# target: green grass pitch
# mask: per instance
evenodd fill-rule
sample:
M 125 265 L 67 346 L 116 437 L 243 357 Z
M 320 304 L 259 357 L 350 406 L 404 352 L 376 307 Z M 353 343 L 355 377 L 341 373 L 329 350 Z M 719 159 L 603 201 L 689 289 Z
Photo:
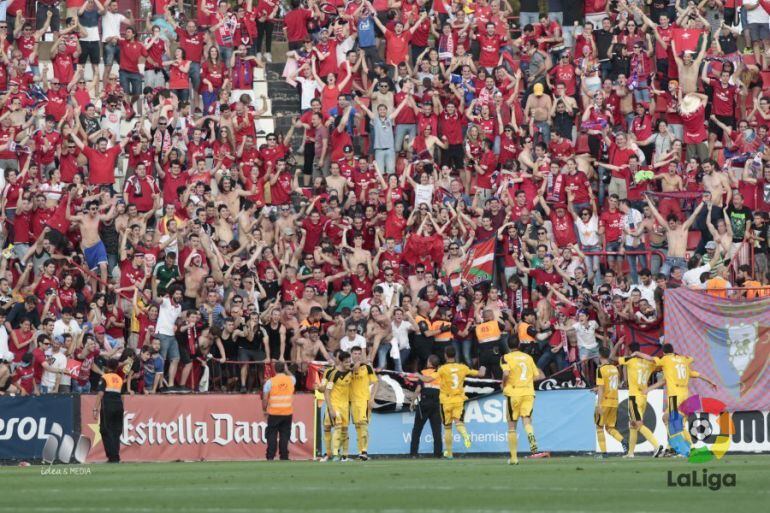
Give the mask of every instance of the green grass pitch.
M 651 512 L 722 511 L 745 512 L 765 511 L 770 495 L 766 480 L 770 474 L 770 455 L 728 455 L 722 460 L 699 466 L 680 459 L 654 459 L 642 456 L 629 461 L 614 457 L 599 461 L 589 457 L 555 457 L 549 460 L 521 460 L 517 467 L 508 466 L 504 458 L 458 458 L 452 461 L 383 459 L 366 462 L 212 462 L 66 466 L 0 467 L 0 512 L 143 513 L 160 512 L 323 512 L 327 511 L 448 513 L 455 511 L 490 512 L 506 511 L 547 512 Z M 735 474 L 737 486 L 718 489 L 668 487 L 668 471 L 674 476 L 695 471 L 700 479 L 704 468 L 711 474 Z

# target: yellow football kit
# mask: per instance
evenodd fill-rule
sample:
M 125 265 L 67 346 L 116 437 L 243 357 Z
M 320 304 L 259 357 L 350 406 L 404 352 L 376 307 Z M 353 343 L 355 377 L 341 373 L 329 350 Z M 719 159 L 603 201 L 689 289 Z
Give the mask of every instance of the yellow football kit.
M 453 421 L 462 421 L 465 401 L 467 397 L 464 392 L 464 384 L 466 376 L 477 376 L 479 371 L 471 369 L 464 364 L 454 363 L 448 363 L 439 367 L 437 372 L 440 379 L 440 391 L 439 398 L 441 406 L 444 425 L 451 425 Z
M 629 424 L 634 421 L 642 423 L 638 429 L 630 425 L 628 447 L 628 456 L 633 456 L 639 432 L 653 447 L 657 456 L 660 448 L 657 440 L 651 431 L 643 424 L 644 414 L 646 410 L 647 402 L 646 389 L 651 375 L 655 368 L 654 362 L 636 357 L 626 358 L 622 356 L 619 360 L 619 365 L 623 365 L 627 368 Z
M 697 377 L 701 375 L 690 368 L 693 361 L 691 357 L 672 353 L 664 355 L 662 358 L 655 358 L 654 362 L 657 367 L 661 368 L 665 379 L 666 393 L 668 400 L 668 410 L 678 410 L 680 406 L 689 396 L 689 381 L 691 377 Z
M 343 444 L 347 437 L 347 433 L 350 416 L 350 385 L 352 381 L 352 374 L 349 370 L 341 371 L 335 368 L 329 374 L 325 390 L 329 391 L 330 401 L 331 404 L 327 404 L 327 413 L 331 407 L 334 411 L 334 415 L 330 415 L 330 419 L 333 428 L 332 437 L 332 455 L 338 455 Z
M 605 431 L 619 442 L 623 441 L 622 435 L 616 428 L 618 405 L 618 389 L 620 378 L 619 372 L 616 366 L 608 363 L 597 368 L 596 385 L 602 389 L 602 400 L 597 406 L 597 413 L 595 417 L 597 437 L 600 453 L 606 453 L 606 444 Z
M 503 393 L 508 399 L 508 416 L 510 420 L 515 421 L 520 417 L 531 417 L 535 398 L 534 383 L 535 377 L 538 373 L 538 369 L 532 357 L 520 351 L 513 351 L 503 356 L 501 363 L 502 370 L 508 374 L 503 387 Z
M 466 376 L 477 376 L 480 372 L 471 369 L 465 365 L 452 362 L 440 366 L 437 371 L 440 382 L 439 389 L 439 400 L 441 407 L 442 420 L 444 425 L 444 437 L 445 457 L 451 458 L 453 453 L 453 445 L 452 427 L 453 421 L 463 439 L 466 448 L 471 447 L 471 441 L 463 422 L 464 414 L 464 403 L 467 398 L 464 392 L 464 385 Z
M 356 424 L 369 422 L 370 413 L 368 404 L 371 397 L 371 385 L 378 382 L 376 375 L 372 366 L 368 364 L 364 364 L 352 372 L 352 380 L 350 386 L 350 405 L 353 422 Z

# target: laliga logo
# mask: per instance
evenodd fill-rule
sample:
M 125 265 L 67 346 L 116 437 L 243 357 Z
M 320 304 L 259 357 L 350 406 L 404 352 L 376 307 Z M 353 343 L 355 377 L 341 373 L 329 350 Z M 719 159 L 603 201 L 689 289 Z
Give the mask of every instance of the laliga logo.
M 708 445 L 691 449 L 687 460 L 692 463 L 705 463 L 715 459 L 721 459 L 727 452 L 730 446 L 731 437 L 735 431 L 731 416 L 725 409 L 725 404 L 717 399 L 709 397 L 701 397 L 695 394 L 681 404 L 680 411 L 686 415 L 693 415 L 697 412 L 704 413 L 716 416 L 719 430 L 712 444 L 708 444 L 707 439 L 712 437 L 714 429 L 708 415 L 695 418 L 690 427 L 690 433 L 694 441 L 701 442 Z
M 51 432 L 48 435 L 42 453 L 42 461 L 45 463 L 53 464 L 57 458 L 61 463 L 70 463 L 73 458 L 77 462 L 83 464 L 91 448 L 91 440 L 81 434 L 76 445 L 71 435 L 65 435 L 60 424 L 54 423 L 51 428 Z

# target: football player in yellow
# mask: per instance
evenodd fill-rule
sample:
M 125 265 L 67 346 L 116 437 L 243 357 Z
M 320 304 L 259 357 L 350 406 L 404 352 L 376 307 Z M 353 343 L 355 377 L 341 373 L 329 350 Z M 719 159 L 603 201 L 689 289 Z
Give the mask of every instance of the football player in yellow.
M 621 357 L 618 364 L 626 367 L 627 371 L 628 392 L 629 396 L 628 401 L 629 429 L 628 452 L 623 458 L 633 458 L 639 432 L 654 448 L 653 456 L 658 457 L 662 454 L 664 447 L 660 445 L 652 432 L 642 423 L 647 404 L 647 388 L 650 377 L 655 368 L 655 364 L 651 361 L 638 356 L 640 348 L 638 343 L 630 343 L 629 348 L 631 353 L 630 357 Z
M 668 430 L 668 412 L 673 411 L 678 411 L 682 403 L 689 398 L 689 384 L 690 378 L 698 378 L 708 383 L 713 389 L 717 388 L 716 384 L 710 379 L 691 368 L 693 358 L 675 353 L 672 345 L 667 343 L 662 346 L 664 356 L 660 358 L 650 356 L 639 352 L 638 356 L 654 363 L 656 367 L 662 369 L 663 379 L 651 386 L 648 390 L 662 387 L 665 383 L 666 389 L 667 401 L 664 407 L 663 420 Z M 687 416 L 682 413 L 683 426 L 682 435 L 689 445 L 692 442 L 687 424 Z
M 365 361 L 362 348 L 356 345 L 350 351 L 353 363 L 352 372 L 352 379 L 350 389 L 350 408 L 354 425 L 356 430 L 359 453 L 358 459 L 366 462 L 369 458 L 367 453 L 368 445 L 368 430 L 372 408 L 378 385 L 378 379 L 372 366 Z
M 456 362 L 456 350 L 452 345 L 444 350 L 446 364 L 440 366 L 437 371 L 440 381 L 439 399 L 441 410 L 442 421 L 444 425 L 444 458 L 453 459 L 452 440 L 453 442 L 452 427 L 453 423 L 462 437 L 466 448 L 470 448 L 471 441 L 463 422 L 464 414 L 464 404 L 467 397 L 464 392 L 464 384 L 466 376 L 484 376 L 484 366 L 477 370 L 471 369 L 465 365 Z M 427 376 L 419 375 L 422 381 L 429 382 L 434 380 L 436 376 Z
M 323 417 L 323 444 L 324 456 L 319 460 L 322 462 L 328 461 L 332 456 L 332 422 L 329 414 L 329 410 L 328 406 L 325 410 Z M 315 396 L 317 401 L 324 401 L 325 397 L 325 390 L 331 373 L 335 370 L 336 366 L 333 366 L 324 370 L 320 382 L 316 383 L 314 387 Z
M 595 420 L 598 443 L 601 455 L 606 455 L 606 446 L 605 431 L 623 445 L 624 452 L 628 452 L 628 447 L 621 434 L 616 428 L 618 405 L 618 388 L 620 380 L 620 375 L 617 367 L 611 362 L 612 354 L 609 348 L 600 346 L 599 351 L 600 364 L 597 369 L 596 380 L 597 404 L 595 411 Z
M 347 432 L 350 419 L 350 387 L 352 380 L 351 363 L 351 355 L 347 352 L 340 350 L 335 367 L 328 375 L 327 383 L 324 392 L 327 411 L 332 423 L 332 456 L 334 461 L 339 461 L 343 441 L 347 436 Z
M 535 396 L 534 381 L 545 377 L 531 356 L 519 350 L 519 341 L 515 337 L 508 341 L 508 346 L 511 351 L 503 356 L 501 361 L 503 390 L 503 394 L 507 397 L 508 427 L 507 437 L 510 453 L 508 464 L 518 465 L 517 448 L 517 422 L 521 416 L 526 432 L 533 458 L 546 457 L 550 454 L 538 450 L 531 419 Z

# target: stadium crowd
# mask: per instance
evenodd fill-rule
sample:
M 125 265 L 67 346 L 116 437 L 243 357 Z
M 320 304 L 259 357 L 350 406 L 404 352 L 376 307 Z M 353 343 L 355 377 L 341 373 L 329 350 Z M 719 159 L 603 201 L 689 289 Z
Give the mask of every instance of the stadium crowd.
M 22 0 L 12 0 L 0 25 L 0 165 L 2 169 L 0 291 L 0 391 L 27 394 L 89 392 L 109 358 L 119 358 L 129 393 L 154 393 L 167 389 L 247 391 L 256 389 L 277 361 L 288 361 L 299 376 L 316 360 L 331 360 L 335 350 L 361 347 L 376 369 L 423 370 L 429 356 L 454 345 L 459 360 L 500 378 L 500 358 L 512 336 L 547 375 L 596 362 L 601 345 L 624 353 L 630 328 L 660 334 L 666 288 L 685 286 L 751 298 L 766 293 L 770 196 L 770 3 L 763 0 L 680 2 L 521 0 L 518 13 L 506 1 L 318 0 L 200 1 L 194 7 L 158 0 L 144 19 L 119 11 L 117 1 L 38 0 L 33 19 Z M 283 79 L 296 88 L 301 108 L 287 133 L 258 133 L 256 121 L 270 111 L 267 99 L 250 94 L 259 69 L 279 60 L 272 50 L 278 38 L 288 43 Z

